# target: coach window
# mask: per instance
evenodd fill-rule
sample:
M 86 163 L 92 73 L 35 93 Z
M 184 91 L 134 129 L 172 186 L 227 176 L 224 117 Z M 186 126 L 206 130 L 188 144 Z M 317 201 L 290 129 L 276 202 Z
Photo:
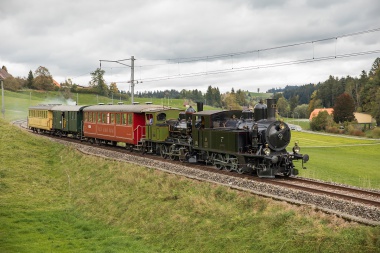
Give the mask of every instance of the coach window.
M 128 114 L 128 125 L 133 125 L 133 114 Z
M 115 114 L 113 113 L 111 113 L 111 123 L 110 121 L 111 124 L 115 124 Z
M 102 113 L 102 123 L 106 123 L 107 121 L 107 114 L 106 113 Z
M 99 111 L 97 116 L 98 122 L 101 122 L 101 115 L 102 115 Z
M 85 122 L 89 121 L 88 112 L 85 112 L 84 115 L 84 120 Z
M 127 119 L 127 115 L 128 114 L 124 113 L 122 115 L 122 125 L 126 125 Z
M 120 125 L 120 115 L 118 112 L 116 115 L 116 124 L 119 125 Z

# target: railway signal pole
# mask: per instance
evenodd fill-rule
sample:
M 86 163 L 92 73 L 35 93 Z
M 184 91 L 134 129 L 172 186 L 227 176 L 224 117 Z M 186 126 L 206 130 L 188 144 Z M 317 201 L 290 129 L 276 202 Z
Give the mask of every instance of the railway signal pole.
M 130 81 L 126 82 L 129 83 L 131 83 L 131 103 L 134 104 L 134 88 L 135 84 L 134 75 L 134 63 L 135 59 L 132 55 L 130 59 L 114 60 L 99 60 L 100 62 L 100 70 L 101 68 L 101 62 L 112 62 L 120 64 L 131 68 L 131 74 Z M 126 61 L 127 60 L 131 60 L 131 65 L 129 65 L 122 63 L 122 61 Z M 138 83 L 137 81 L 136 83 Z

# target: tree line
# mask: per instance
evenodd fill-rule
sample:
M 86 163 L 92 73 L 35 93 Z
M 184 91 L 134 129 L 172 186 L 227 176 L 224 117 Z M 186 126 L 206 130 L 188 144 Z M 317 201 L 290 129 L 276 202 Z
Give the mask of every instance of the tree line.
M 353 121 L 352 112 L 361 112 L 369 114 L 376 119 L 378 126 L 380 123 L 380 58 L 376 58 L 370 69 L 367 73 L 364 69 L 358 78 L 349 76 L 339 78 L 330 75 L 326 81 L 315 84 L 307 84 L 300 86 L 287 86 L 284 88 L 273 88 L 267 91 L 272 92 L 277 100 L 278 110 L 280 115 L 293 117 L 308 118 L 313 110 L 319 108 L 334 108 L 334 122 Z M 350 112 L 346 112 L 348 107 Z

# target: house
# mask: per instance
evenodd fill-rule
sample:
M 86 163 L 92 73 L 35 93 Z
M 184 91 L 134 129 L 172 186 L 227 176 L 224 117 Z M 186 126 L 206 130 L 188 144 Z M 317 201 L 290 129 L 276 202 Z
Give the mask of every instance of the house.
M 7 78 L 13 76 L 9 74 L 6 70 L 2 69 L 0 69 L 0 79 L 5 80 Z
M 324 111 L 328 111 L 326 112 L 330 115 L 332 115 L 334 110 L 332 109 L 334 108 L 317 108 L 319 109 L 314 109 L 310 115 L 309 120 L 310 121 L 320 113 L 318 112 Z
M 354 116 L 357 122 L 357 124 L 363 126 L 363 128 L 368 128 L 372 127 L 376 123 L 372 116 L 368 114 L 356 112 L 354 112 Z M 329 115 L 332 115 L 334 110 L 332 109 L 334 108 L 319 108 L 321 109 L 316 109 L 310 114 L 309 121 L 310 121 L 315 117 L 317 116 L 319 112 L 323 111 L 327 111 Z
M 54 86 L 59 87 L 60 89 L 61 86 L 57 81 L 53 79 L 53 82 Z
M 373 127 L 372 126 L 372 125 L 376 125 L 375 122 L 375 121 L 371 115 L 369 114 L 362 113 L 356 112 L 354 112 L 354 115 L 356 120 L 358 124 L 358 125 L 362 125 L 364 129 Z

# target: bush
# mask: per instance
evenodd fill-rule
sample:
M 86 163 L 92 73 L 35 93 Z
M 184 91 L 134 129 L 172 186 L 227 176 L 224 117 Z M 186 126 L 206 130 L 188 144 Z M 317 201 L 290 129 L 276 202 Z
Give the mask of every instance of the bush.
M 339 130 L 338 127 L 334 126 L 327 126 L 326 128 L 326 132 L 331 133 L 337 134 L 341 134 L 343 132 Z
M 347 129 L 346 133 L 349 135 L 358 136 L 365 136 L 365 134 L 362 130 L 357 128 L 353 125 L 348 125 L 346 129 Z
M 372 131 L 370 131 L 372 139 L 373 138 L 380 138 L 380 129 L 379 127 L 375 127 Z

